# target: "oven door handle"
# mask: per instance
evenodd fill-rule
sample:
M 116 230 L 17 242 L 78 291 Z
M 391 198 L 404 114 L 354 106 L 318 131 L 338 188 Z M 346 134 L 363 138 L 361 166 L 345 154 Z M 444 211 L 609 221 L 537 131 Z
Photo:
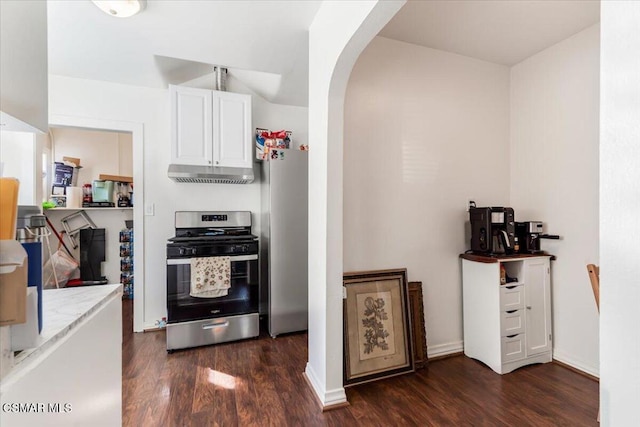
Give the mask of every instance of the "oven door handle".
M 205 330 L 212 329 L 220 327 L 225 327 L 229 325 L 229 321 L 228 320 L 226 321 L 215 323 L 211 323 L 202 325 L 202 329 Z
M 243 261 L 250 261 L 258 259 L 258 254 L 252 255 L 246 255 L 234 256 L 230 256 L 230 262 Z M 177 265 L 190 264 L 192 258 L 181 258 L 177 259 L 167 259 L 167 265 Z

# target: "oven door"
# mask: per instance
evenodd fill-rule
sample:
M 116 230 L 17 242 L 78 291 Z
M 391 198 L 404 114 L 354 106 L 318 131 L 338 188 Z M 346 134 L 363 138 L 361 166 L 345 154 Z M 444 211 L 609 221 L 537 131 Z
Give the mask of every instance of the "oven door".
M 167 323 L 174 323 L 258 312 L 259 299 L 258 254 L 231 256 L 231 286 L 227 296 L 212 298 L 197 298 L 190 296 L 191 284 L 191 258 L 167 259 Z

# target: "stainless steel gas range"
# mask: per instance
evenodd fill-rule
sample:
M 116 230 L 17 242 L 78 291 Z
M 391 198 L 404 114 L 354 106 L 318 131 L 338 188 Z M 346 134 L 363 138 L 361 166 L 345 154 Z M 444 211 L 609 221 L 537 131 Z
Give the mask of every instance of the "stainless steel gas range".
M 167 245 L 167 351 L 255 337 L 259 335 L 259 285 L 258 238 L 251 234 L 251 213 L 247 211 L 176 211 L 175 216 L 175 235 Z

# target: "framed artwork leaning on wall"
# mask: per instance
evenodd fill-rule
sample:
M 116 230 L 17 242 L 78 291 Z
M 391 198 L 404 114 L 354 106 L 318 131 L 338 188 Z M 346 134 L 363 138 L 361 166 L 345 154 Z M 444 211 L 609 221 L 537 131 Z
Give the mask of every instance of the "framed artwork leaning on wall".
M 411 335 L 411 320 L 409 315 L 407 275 L 406 269 L 397 269 L 343 273 L 343 284 L 347 297 L 343 300 L 344 314 L 344 385 L 348 386 L 415 371 L 414 366 Z

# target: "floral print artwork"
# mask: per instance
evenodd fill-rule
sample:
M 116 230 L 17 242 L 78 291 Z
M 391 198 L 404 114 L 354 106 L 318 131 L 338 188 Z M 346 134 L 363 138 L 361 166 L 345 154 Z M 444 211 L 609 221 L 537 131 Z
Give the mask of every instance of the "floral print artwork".
M 394 331 L 394 319 L 392 307 L 392 296 L 390 291 L 377 291 L 375 292 L 364 292 L 356 295 L 356 302 L 358 321 L 358 331 L 360 347 L 358 350 L 360 361 L 378 358 L 384 358 L 396 354 L 395 342 L 390 331 Z
M 389 319 L 384 307 L 386 302 L 381 298 L 366 297 L 365 304 L 364 316 L 361 320 L 365 331 L 364 336 L 365 340 L 363 344 L 365 354 L 372 353 L 377 346 L 381 350 L 388 350 L 389 346 L 386 340 L 390 335 L 382 322 Z
M 190 294 L 192 297 L 205 298 L 213 298 L 226 296 L 231 285 L 231 262 L 229 256 L 221 257 L 200 257 L 191 259 L 191 290 Z

